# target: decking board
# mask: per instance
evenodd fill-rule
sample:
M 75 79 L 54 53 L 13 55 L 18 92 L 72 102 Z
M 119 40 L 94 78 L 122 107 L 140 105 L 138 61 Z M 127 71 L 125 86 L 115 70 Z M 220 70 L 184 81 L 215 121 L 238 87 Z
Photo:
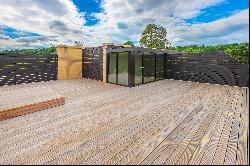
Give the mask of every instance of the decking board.
M 0 164 L 107 164 L 179 164 L 248 164 L 248 147 L 249 131 L 248 127 L 249 109 L 249 88 L 244 88 L 171 80 L 164 80 L 131 88 L 123 87 L 86 79 L 76 80 L 54 81 L 4 87 L 0 87 L 0 98 L 9 91 L 20 92 L 24 89 L 33 91 L 37 86 L 41 89 L 51 89 L 61 95 L 65 96 L 66 102 L 63 106 L 40 111 L 6 120 L 0 122 Z

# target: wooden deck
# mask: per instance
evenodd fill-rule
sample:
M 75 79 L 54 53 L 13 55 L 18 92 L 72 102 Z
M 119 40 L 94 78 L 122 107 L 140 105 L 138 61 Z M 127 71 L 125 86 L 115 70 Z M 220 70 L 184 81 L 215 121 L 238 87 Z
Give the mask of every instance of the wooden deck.
M 65 97 L 66 101 L 65 105 L 5 120 L 0 121 L 0 164 L 248 164 L 249 114 L 249 90 L 236 87 L 213 85 L 171 80 L 164 80 L 132 88 L 123 87 L 90 80 L 75 80 L 73 81 L 55 81 L 5 87 L 0 87 L 0 92 L 7 92 L 9 89 L 19 91 L 24 88 L 31 88 L 31 92 L 38 88 L 49 88 Z
M 0 100 L 0 120 L 3 120 L 23 115 L 25 114 L 43 110 L 46 109 L 62 105 L 65 103 L 65 98 L 61 95 L 55 92 L 49 88 L 36 88 L 24 87 L 18 90 L 18 91 L 14 89 L 8 88 L 8 90 L 3 90 L 1 91 Z

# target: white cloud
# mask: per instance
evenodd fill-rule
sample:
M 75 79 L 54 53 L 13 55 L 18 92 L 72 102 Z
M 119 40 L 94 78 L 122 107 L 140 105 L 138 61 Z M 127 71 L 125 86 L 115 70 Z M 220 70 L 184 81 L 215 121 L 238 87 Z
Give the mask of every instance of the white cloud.
M 180 27 L 174 32 L 175 36 L 173 36 L 173 41 L 176 37 L 176 42 L 179 44 L 205 44 L 209 43 L 218 44 L 225 43 L 240 42 L 244 42 L 249 41 L 249 11 L 248 9 L 246 10 L 240 11 L 226 18 L 224 18 L 207 23 L 202 23 L 189 25 L 182 27 Z
M 127 40 L 138 40 L 142 31 L 148 23 L 153 23 L 160 24 L 166 28 L 168 32 L 168 37 L 174 45 L 199 44 L 209 44 L 218 42 L 224 42 L 249 41 L 248 34 L 249 18 L 248 16 L 249 10 L 239 11 L 228 17 L 208 23 L 189 24 L 184 20 L 193 18 L 201 14 L 205 8 L 223 3 L 225 0 L 136 0 L 97 0 L 102 8 L 102 13 L 92 13 L 99 21 L 95 26 L 84 26 L 86 22 L 84 13 L 80 13 L 72 1 L 66 0 L 12 0 L 10 1 L 0 1 L 0 24 L 17 29 L 21 31 L 26 31 L 36 33 L 44 36 L 46 40 L 41 40 L 42 38 L 27 37 L 19 39 L 6 39 L 2 40 L 0 35 L 0 47 L 7 47 L 11 46 L 15 47 L 29 46 L 33 47 L 40 44 L 46 46 L 49 44 L 73 44 L 74 41 L 81 41 L 87 45 L 99 45 L 105 42 L 123 43 Z M 3 37 L 1 30 L 0 33 Z
M 41 36 L 36 36 L 22 37 L 11 39 L 13 38 L 6 37 L 1 40 L 1 33 L 0 36 L 0 44 L 5 46 L 1 48 L 0 49 L 0 50 L 9 49 L 22 49 L 29 48 L 46 47 L 50 47 L 52 45 L 56 42 L 57 42 L 57 39 L 51 37 Z
M 123 42 L 127 40 L 138 40 L 141 33 L 147 24 L 152 23 L 160 24 L 166 28 L 168 32 L 168 37 L 174 45 L 200 44 L 227 43 L 240 41 L 241 42 L 248 41 L 248 30 L 249 20 L 248 16 L 249 10 L 239 11 L 232 12 L 232 16 L 208 23 L 190 24 L 184 20 L 199 16 L 203 12 L 202 10 L 208 7 L 225 3 L 224 0 L 156 0 L 136 0 L 138 1 L 128 0 L 127 1 L 121 0 L 111 1 L 105 0 L 100 4 L 104 12 L 96 14 L 96 17 L 100 20 L 99 24 L 92 27 L 87 28 L 96 30 L 91 33 L 93 36 L 98 35 L 102 41 L 101 43 L 106 41 L 113 42 Z M 242 33 L 244 35 L 239 35 L 238 33 Z M 224 40 L 226 39 L 232 39 L 230 40 Z M 238 38 L 243 36 L 243 38 Z
M 46 36 L 57 36 L 58 40 L 63 43 L 68 43 L 73 39 L 78 40 L 82 39 L 81 35 L 84 36 L 84 28 L 83 26 L 85 22 L 83 13 L 79 13 L 77 8 L 71 1 L 65 0 L 13 0 L 9 1 L 0 1 L 0 23 L 6 26 L 14 28 L 22 31 L 26 31 L 35 33 Z
M 5 40 L 9 39 L 9 37 L 3 34 L 2 35 L 0 30 L 0 42 L 1 40 Z

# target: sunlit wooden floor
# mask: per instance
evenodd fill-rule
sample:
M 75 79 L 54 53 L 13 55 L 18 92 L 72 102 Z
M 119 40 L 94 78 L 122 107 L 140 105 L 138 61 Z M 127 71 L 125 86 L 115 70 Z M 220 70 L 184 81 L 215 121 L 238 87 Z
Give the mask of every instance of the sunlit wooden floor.
M 6 92 L 11 89 L 15 89 L 17 93 L 23 88 L 32 89 L 26 91 L 27 95 L 39 88 L 47 88 L 63 95 L 66 99 L 66 105 L 45 110 L 6 120 L 0 121 L 0 164 L 244 164 L 248 164 L 249 114 L 249 90 L 235 87 L 204 84 L 171 80 L 164 80 L 131 88 L 123 87 L 90 80 L 55 81 L 5 87 L 0 87 L 0 92 Z

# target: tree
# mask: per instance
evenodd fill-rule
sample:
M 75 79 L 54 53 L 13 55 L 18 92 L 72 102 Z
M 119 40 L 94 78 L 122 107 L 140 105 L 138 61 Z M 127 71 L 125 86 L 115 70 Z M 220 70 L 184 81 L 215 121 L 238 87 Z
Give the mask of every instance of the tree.
M 123 44 L 123 45 L 127 45 L 134 46 L 134 43 L 132 41 L 128 41 L 124 43 Z
M 140 41 L 139 41 L 141 46 L 151 48 L 155 48 L 164 49 L 169 47 L 170 45 L 170 43 L 168 39 L 167 38 L 167 33 L 166 29 L 161 26 L 154 24 L 149 24 L 144 30 L 142 33 L 142 35 Z
M 52 46 L 48 48 L 44 48 L 30 49 L 23 49 L 17 50 L 19 49 L 13 50 L 7 50 L 3 52 L 6 52 L 12 53 L 23 54 L 41 54 L 39 55 L 46 54 L 52 54 L 56 53 L 56 49 L 54 45 L 52 45 Z

